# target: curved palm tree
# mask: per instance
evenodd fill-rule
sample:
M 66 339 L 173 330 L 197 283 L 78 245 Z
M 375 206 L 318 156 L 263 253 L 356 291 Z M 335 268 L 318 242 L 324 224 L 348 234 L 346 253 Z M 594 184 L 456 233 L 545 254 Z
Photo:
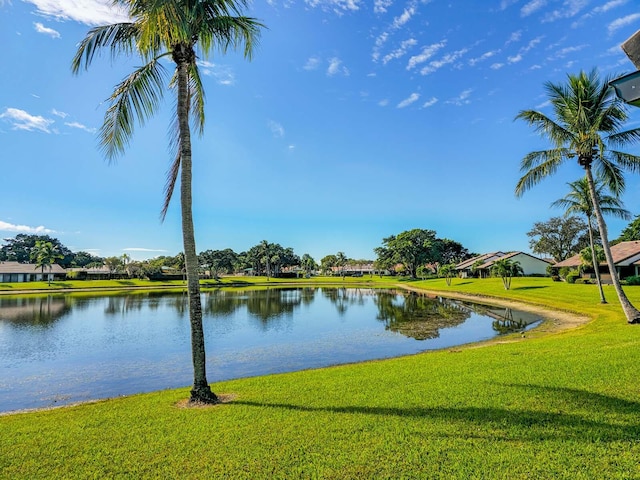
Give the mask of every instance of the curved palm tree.
M 512 277 L 523 275 L 524 272 L 519 262 L 508 259 L 500 259 L 495 261 L 491 268 L 491 273 L 495 276 L 501 277 L 505 291 L 510 289 Z
M 176 110 L 171 147 L 176 154 L 168 173 L 161 219 L 165 217 L 180 172 L 182 229 L 188 289 L 194 380 L 190 401 L 216 403 L 217 397 L 211 391 L 206 378 L 204 341 L 197 258 L 192 213 L 192 158 L 190 120 L 198 133 L 202 134 L 204 125 L 204 91 L 197 63 L 198 53 L 206 57 L 214 50 L 224 53 L 230 48 L 243 47 L 245 57 L 250 58 L 262 24 L 252 18 L 241 15 L 241 8 L 248 3 L 243 0 L 113 0 L 127 9 L 131 21 L 92 28 L 80 44 L 72 62 L 72 69 L 75 74 L 90 65 L 96 54 L 103 49 L 109 50 L 112 56 L 138 54 L 144 63 L 119 84 L 109 99 L 110 104 L 100 131 L 101 146 L 110 161 L 123 152 L 132 136 L 135 120 L 142 124 L 160 107 L 166 83 L 167 73 L 163 63 L 166 59 L 174 61 L 175 68 L 168 85 L 176 94 Z
M 594 209 L 590 194 L 588 181 L 586 176 L 578 180 L 568 183 L 570 189 L 569 193 L 562 198 L 553 202 L 551 206 L 565 208 L 565 215 L 569 216 L 574 214 L 586 216 L 590 243 L 591 258 L 594 259 L 593 265 L 600 294 L 601 303 L 607 303 L 602 286 L 600 277 L 594 238 L 594 230 L 593 225 Z M 596 197 L 601 209 L 602 213 L 610 215 L 627 220 L 631 219 L 631 213 L 623 208 L 623 204 L 619 198 L 615 196 L 605 194 L 603 191 L 605 187 L 600 179 L 595 179 L 595 186 Z
M 545 178 L 555 173 L 565 161 L 576 158 L 580 167 L 584 168 L 606 259 L 619 300 L 629 323 L 640 323 L 640 312 L 630 302 L 621 287 L 609 245 L 606 224 L 599 204 L 592 171 L 595 171 L 614 195 L 620 195 L 625 187 L 623 170 L 634 172 L 640 171 L 640 157 L 608 147 L 621 148 L 640 139 L 640 128 L 623 131 L 622 127 L 627 115 L 624 105 L 615 95 L 609 85 L 609 79 L 601 80 L 594 69 L 589 73 L 581 72 L 577 75 L 569 75 L 566 84 L 545 83 L 545 88 L 552 106 L 555 119 L 533 110 L 523 110 L 515 117 L 525 121 L 552 143 L 552 149 L 531 152 L 521 160 L 521 170 L 524 174 L 517 183 L 515 192 L 518 197 Z

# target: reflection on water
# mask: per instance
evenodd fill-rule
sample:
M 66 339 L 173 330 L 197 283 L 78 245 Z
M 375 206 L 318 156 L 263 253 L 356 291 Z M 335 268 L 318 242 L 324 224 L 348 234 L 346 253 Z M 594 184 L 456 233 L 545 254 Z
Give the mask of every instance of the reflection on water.
M 238 291 L 213 290 L 202 294 L 208 377 L 211 382 L 240 377 L 290 371 L 415 353 L 430 349 L 444 348 L 489 338 L 495 335 L 528 328 L 540 319 L 529 313 L 405 292 L 356 288 L 322 288 L 309 287 Z M 39 407 L 189 385 L 191 381 L 190 334 L 187 297 L 183 294 L 171 294 L 156 291 L 98 297 L 67 295 L 14 298 L 0 297 L 0 411 Z

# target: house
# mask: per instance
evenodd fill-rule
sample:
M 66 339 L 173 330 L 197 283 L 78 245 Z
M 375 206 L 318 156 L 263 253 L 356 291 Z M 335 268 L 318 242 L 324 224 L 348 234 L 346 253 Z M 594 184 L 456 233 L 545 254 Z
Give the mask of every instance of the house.
M 619 278 L 624 278 L 640 274 L 640 241 L 626 241 L 611 246 L 611 251 L 615 267 Z M 552 266 L 557 269 L 565 267 L 578 269 L 582 264 L 582 260 L 579 254 L 557 263 Z M 601 262 L 599 268 L 602 283 L 612 283 L 611 276 L 606 262 Z
M 58 264 L 51 265 L 51 269 L 45 267 L 44 272 L 34 264 L 28 263 L 22 263 L 10 261 L 0 262 L 0 283 L 43 281 L 51 281 L 57 278 L 65 278 L 66 274 L 66 270 Z
M 518 262 L 522 269 L 525 276 L 542 276 L 547 275 L 547 268 L 554 263 L 551 261 L 539 258 L 524 252 L 515 251 L 510 253 L 496 252 L 486 254 L 469 259 L 457 265 L 456 269 L 463 278 L 473 276 L 472 268 L 475 264 L 475 270 L 480 277 L 485 278 L 491 276 L 491 269 L 495 263 L 500 260 L 509 260 L 514 263 Z

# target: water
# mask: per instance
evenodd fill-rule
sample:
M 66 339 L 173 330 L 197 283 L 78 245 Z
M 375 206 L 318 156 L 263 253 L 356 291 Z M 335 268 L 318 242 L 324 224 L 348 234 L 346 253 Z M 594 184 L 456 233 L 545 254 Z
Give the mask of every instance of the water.
M 530 328 L 541 319 L 530 313 L 390 290 L 310 288 L 252 291 L 215 291 L 203 293 L 203 321 L 207 354 L 207 374 L 209 382 L 411 354 L 487 339 L 502 333 Z M 0 298 L 0 411 L 44 407 L 192 385 L 192 374 L 188 305 L 185 295 L 153 292 L 108 296 L 53 295 L 45 297 Z

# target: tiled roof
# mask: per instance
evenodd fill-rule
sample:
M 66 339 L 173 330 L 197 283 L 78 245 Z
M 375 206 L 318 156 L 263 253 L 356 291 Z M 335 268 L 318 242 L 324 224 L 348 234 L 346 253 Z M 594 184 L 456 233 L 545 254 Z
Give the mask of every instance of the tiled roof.
M 622 266 L 629 265 L 640 262 L 640 241 L 627 241 L 611 246 L 611 251 L 613 259 L 615 265 Z M 579 254 L 552 265 L 555 267 L 578 267 L 582 262 Z M 602 265 L 606 265 L 606 262 L 601 262 Z
M 456 269 L 460 270 L 464 269 L 469 268 L 478 261 L 487 261 L 493 257 L 498 257 L 504 255 L 504 252 L 494 252 L 488 253 L 471 258 L 459 263 L 456 267 Z
M 40 273 L 42 272 L 41 268 L 35 266 L 35 264 L 14 262 L 10 261 L 0 262 L 0 273 L 29 274 Z M 45 267 L 45 273 L 63 274 L 66 273 L 64 268 L 57 264 L 53 264 L 51 270 Z

